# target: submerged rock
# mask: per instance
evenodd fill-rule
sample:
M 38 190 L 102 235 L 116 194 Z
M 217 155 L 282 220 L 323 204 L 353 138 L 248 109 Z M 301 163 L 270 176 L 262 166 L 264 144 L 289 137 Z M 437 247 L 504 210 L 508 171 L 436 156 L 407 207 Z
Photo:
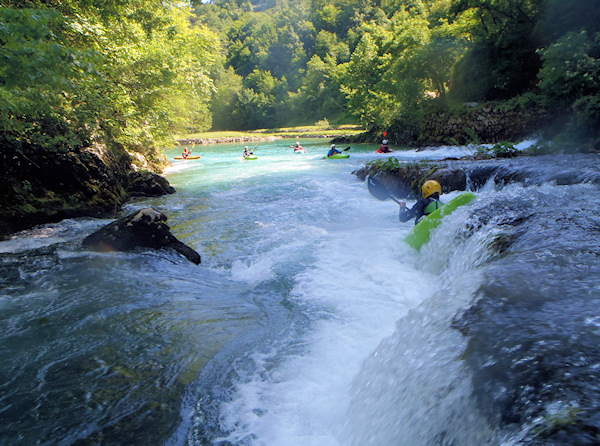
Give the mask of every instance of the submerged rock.
M 85 238 L 82 243 L 83 248 L 101 252 L 120 251 L 132 251 L 138 248 L 163 249 L 174 249 L 196 265 L 201 263 L 201 256 L 194 250 L 178 240 L 171 234 L 169 226 L 166 224 L 167 218 L 164 214 L 152 208 L 145 208 L 111 223 Z

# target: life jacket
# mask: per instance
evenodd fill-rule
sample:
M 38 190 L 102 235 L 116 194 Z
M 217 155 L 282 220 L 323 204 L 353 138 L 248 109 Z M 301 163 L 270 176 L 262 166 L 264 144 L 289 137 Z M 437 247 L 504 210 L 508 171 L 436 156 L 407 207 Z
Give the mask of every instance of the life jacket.
M 424 211 L 424 215 L 428 215 L 440 208 L 445 204 L 440 201 L 441 200 L 435 200 L 435 198 L 432 202 L 427 205 Z

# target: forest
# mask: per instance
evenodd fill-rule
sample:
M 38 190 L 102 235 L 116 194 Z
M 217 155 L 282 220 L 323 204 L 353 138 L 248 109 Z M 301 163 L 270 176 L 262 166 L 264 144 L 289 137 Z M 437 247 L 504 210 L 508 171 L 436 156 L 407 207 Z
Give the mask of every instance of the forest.
M 554 118 L 554 134 L 597 150 L 600 142 L 600 5 L 597 0 L 227 0 L 198 1 L 142 0 L 1 0 L 0 5 L 0 145 L 14 148 L 26 143 L 57 151 L 98 143 L 117 145 L 151 158 L 159 155 L 159 148 L 173 143 L 173 136 L 209 130 L 243 130 L 312 124 L 317 122 L 361 124 L 375 136 L 386 130 L 398 143 L 415 141 L 429 118 L 437 113 L 457 113 L 491 104 L 513 110 L 544 109 Z

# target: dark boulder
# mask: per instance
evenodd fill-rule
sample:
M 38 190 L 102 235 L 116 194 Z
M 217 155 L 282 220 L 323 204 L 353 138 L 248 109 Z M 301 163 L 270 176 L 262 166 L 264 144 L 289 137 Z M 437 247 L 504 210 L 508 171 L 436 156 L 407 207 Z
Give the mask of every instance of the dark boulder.
M 128 183 L 127 191 L 131 197 L 157 196 L 161 196 L 175 193 L 175 189 L 169 184 L 166 178 L 146 170 L 139 171 L 131 171 L 128 175 L 129 185 Z
M 102 228 L 84 239 L 82 243 L 83 248 L 101 252 L 122 251 L 132 251 L 139 248 L 162 249 L 172 249 L 178 252 L 195 264 L 201 264 L 201 257 L 196 251 L 179 241 L 171 234 L 169 226 L 166 224 L 167 218 L 163 213 L 151 208 L 145 208 L 118 220 Z

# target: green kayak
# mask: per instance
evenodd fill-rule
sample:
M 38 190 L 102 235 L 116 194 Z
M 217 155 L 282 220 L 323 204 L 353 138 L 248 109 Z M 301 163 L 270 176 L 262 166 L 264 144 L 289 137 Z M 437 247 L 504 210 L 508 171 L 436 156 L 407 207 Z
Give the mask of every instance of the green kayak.
M 350 154 L 340 153 L 339 154 L 335 154 L 330 156 L 324 156 L 323 159 L 338 159 L 349 158 Z
M 243 158 L 246 160 L 256 160 L 258 157 L 255 155 L 250 155 Z
M 421 220 L 412 230 L 404 240 L 409 245 L 415 249 L 420 250 L 422 246 L 429 241 L 431 231 L 439 225 L 443 217 L 451 213 L 460 206 L 470 202 L 475 198 L 475 194 L 469 192 L 465 192 L 455 198 L 443 206 Z

